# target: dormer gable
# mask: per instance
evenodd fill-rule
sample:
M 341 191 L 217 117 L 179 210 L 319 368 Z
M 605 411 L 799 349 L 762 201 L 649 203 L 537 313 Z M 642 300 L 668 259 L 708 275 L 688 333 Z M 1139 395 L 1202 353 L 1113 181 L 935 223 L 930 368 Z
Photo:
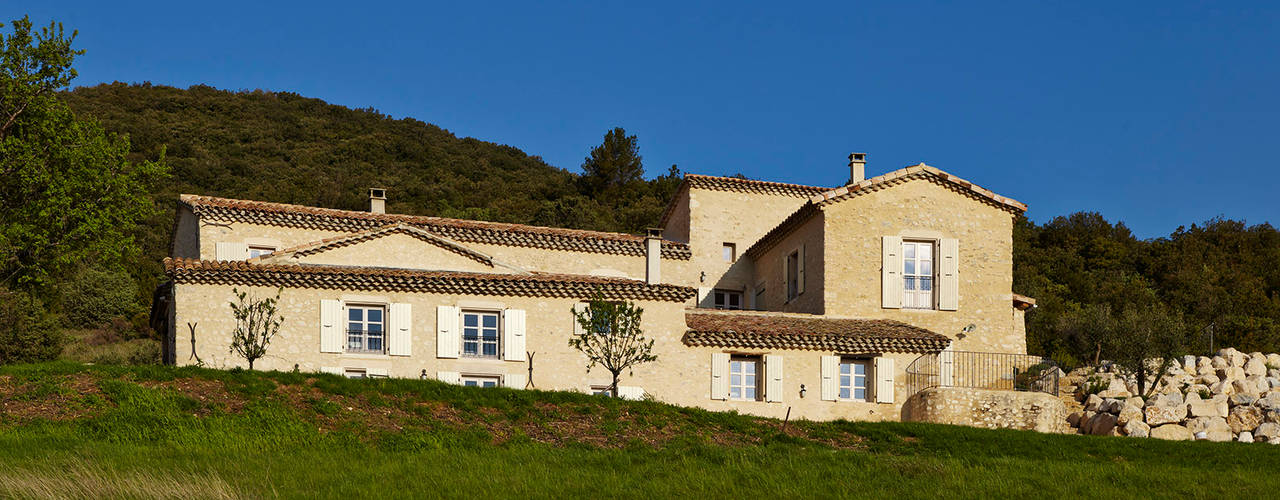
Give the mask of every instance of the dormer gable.
M 456 241 L 404 223 L 395 223 L 351 234 L 320 240 L 249 259 L 249 264 L 271 264 L 280 265 L 299 264 L 429 270 L 526 274 L 527 270 L 505 263 Z

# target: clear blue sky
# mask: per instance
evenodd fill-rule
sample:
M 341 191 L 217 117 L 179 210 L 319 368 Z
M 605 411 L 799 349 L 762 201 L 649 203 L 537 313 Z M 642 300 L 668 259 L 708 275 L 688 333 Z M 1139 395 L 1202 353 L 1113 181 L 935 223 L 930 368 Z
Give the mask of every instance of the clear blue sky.
M 850 151 L 869 152 L 868 176 L 923 161 L 1030 204 L 1036 221 L 1084 209 L 1126 222 L 1141 237 L 1163 236 L 1177 227 L 1221 215 L 1254 223 L 1280 221 L 1280 4 L 1272 2 L 1061 2 L 1047 3 L 908 2 L 812 4 L 733 2 L 690 7 L 689 2 L 584 2 L 576 4 L 453 2 L 434 4 L 376 2 L 113 2 L 60 0 L 5 4 L 6 20 L 29 12 L 38 25 L 54 19 L 80 31 L 79 86 L 119 80 L 185 86 L 202 83 L 221 88 L 286 90 L 351 107 L 372 107 L 396 117 L 415 117 L 467 136 L 508 144 L 574 171 L 607 129 L 618 125 L 637 135 L 650 176 L 675 163 L 684 171 L 823 185 L 839 185 L 847 178 L 846 157 Z

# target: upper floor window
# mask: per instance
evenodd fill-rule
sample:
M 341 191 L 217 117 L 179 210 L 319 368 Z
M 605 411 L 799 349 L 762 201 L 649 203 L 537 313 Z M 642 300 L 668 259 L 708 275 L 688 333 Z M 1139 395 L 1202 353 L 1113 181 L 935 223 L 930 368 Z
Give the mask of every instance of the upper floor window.
M 261 256 L 270 254 L 276 251 L 276 248 L 267 246 L 252 246 L 252 245 L 248 247 L 248 254 L 249 258 L 255 258 Z
M 869 360 L 863 359 L 842 359 L 839 364 L 838 396 L 839 400 L 866 402 L 867 398 L 867 376 L 869 372 Z
M 463 321 L 462 336 L 463 355 L 468 357 L 499 358 L 499 312 L 465 311 L 462 314 Z
M 934 293 L 934 243 L 926 241 L 903 241 L 903 301 L 902 306 L 906 308 L 931 309 L 935 306 Z
M 757 356 L 734 356 L 730 358 L 729 377 L 729 398 L 735 400 L 745 400 L 752 401 L 757 400 L 761 392 L 759 387 L 761 358 Z
M 714 305 L 716 309 L 722 309 L 737 310 L 742 309 L 743 294 L 739 291 L 723 290 L 714 290 Z
M 795 299 L 799 293 L 799 269 L 800 259 L 799 252 L 797 251 L 788 255 L 786 259 L 786 288 L 788 301 Z
M 736 261 L 736 244 L 727 242 L 723 244 L 722 252 L 723 260 L 731 263 Z
M 347 352 L 368 353 L 381 354 L 385 352 L 385 309 L 381 306 L 348 305 Z

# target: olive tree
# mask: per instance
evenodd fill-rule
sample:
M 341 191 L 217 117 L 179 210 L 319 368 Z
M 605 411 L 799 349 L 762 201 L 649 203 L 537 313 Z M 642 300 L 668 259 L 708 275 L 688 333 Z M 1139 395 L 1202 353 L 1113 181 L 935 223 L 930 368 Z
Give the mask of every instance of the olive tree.
M 277 306 L 280 294 L 279 289 L 274 297 L 259 299 L 233 288 L 236 301 L 229 303 L 237 324 L 232 334 L 232 342 L 229 352 L 240 355 L 248 361 L 249 369 L 253 369 L 254 362 L 264 356 L 271 341 L 278 332 L 284 318 L 278 314 Z
M 630 302 L 606 301 L 598 292 L 583 310 L 573 309 L 574 318 L 580 328 L 569 340 L 569 345 L 584 353 L 588 360 L 587 370 L 599 365 L 611 374 L 610 395 L 618 397 L 618 378 L 623 371 L 630 373 L 639 364 L 655 361 L 657 357 L 652 352 L 654 341 L 644 337 L 641 327 L 643 309 Z

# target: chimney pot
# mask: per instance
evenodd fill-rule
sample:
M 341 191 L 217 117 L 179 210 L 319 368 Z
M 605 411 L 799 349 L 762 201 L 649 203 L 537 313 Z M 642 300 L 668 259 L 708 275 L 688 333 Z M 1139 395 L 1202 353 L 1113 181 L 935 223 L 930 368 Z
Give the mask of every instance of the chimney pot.
M 386 189 L 382 188 L 369 188 L 370 208 L 370 212 L 373 213 L 382 214 L 386 213 L 385 207 L 386 197 Z
M 850 176 L 848 184 L 856 184 L 866 179 L 865 174 L 866 154 L 854 152 L 849 155 L 849 160 Z
M 657 284 L 661 282 L 660 274 L 662 230 L 661 228 L 647 228 L 645 240 L 646 276 L 646 283 L 651 284 Z

